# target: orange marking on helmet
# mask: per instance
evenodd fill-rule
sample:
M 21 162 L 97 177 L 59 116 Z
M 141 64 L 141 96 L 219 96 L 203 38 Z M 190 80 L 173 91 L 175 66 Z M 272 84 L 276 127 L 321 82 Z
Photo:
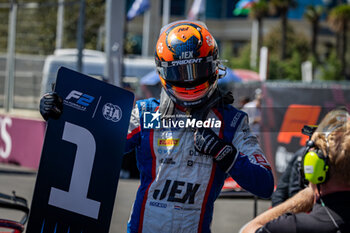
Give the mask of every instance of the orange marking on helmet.
M 202 98 L 207 92 L 209 87 L 209 83 L 207 82 L 192 88 L 188 88 L 178 87 L 173 86 L 172 91 L 173 89 L 174 93 L 177 97 L 178 98 L 182 100 L 188 100 L 193 101 Z
M 159 75 L 161 83 L 162 84 L 165 89 L 166 87 L 166 81 Z
M 182 100 L 193 101 L 194 101 L 201 98 L 207 94 L 209 87 L 209 83 L 208 81 L 204 83 L 194 87 L 188 88 L 173 86 L 172 86 L 171 90 L 176 97 Z M 160 75 L 160 81 L 164 88 L 168 88 L 166 86 L 166 82 Z

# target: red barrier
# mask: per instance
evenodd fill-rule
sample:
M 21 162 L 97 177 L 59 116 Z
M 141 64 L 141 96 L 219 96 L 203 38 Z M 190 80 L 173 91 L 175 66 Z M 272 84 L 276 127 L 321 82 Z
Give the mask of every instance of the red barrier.
M 8 116 L 6 115 L 0 115 L 0 162 L 5 163 L 14 164 L 30 168 L 38 169 L 41 153 L 44 138 L 45 126 L 45 122 L 38 120 L 27 119 Z

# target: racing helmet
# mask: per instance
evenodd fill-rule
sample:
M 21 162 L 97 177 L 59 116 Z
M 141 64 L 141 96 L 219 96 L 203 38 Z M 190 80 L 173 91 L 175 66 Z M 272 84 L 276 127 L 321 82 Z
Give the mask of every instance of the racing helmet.
M 161 30 L 160 35 L 156 45 L 155 60 L 161 83 L 168 96 L 177 104 L 184 107 L 196 107 L 201 105 L 209 99 L 217 88 L 218 70 L 218 50 L 216 41 L 209 32 L 205 24 L 198 21 L 177 21 L 165 26 Z

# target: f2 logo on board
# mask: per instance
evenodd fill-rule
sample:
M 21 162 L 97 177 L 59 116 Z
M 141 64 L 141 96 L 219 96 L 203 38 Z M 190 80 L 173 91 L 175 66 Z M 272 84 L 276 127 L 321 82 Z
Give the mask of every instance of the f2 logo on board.
M 200 186 L 200 184 L 187 183 L 182 181 L 178 181 L 166 180 L 165 184 L 162 190 L 156 189 L 153 194 L 153 198 L 156 200 L 163 200 L 163 199 L 167 197 L 167 200 L 167 201 L 172 202 L 186 203 L 187 199 L 189 204 L 194 204 L 195 196 Z M 180 195 L 178 195 L 182 193 L 184 193 L 184 194 L 181 198 Z M 167 194 L 170 187 L 170 193 L 169 191 L 168 198 Z
M 86 111 L 86 108 L 92 103 L 95 98 L 95 97 L 83 93 L 75 90 L 72 90 L 67 96 L 64 101 L 64 104 L 70 106 L 79 110 Z

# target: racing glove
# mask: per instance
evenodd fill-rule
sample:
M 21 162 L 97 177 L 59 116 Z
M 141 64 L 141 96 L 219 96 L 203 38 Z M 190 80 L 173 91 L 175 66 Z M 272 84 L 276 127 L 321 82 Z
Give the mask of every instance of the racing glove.
M 56 92 L 48 92 L 50 93 L 46 93 L 40 100 L 40 113 L 46 122 L 49 118 L 55 119 L 57 119 L 61 116 L 63 109 L 63 102 L 62 98 L 58 96 Z
M 217 162 L 219 167 L 226 173 L 230 170 L 234 163 L 236 158 L 237 150 L 232 144 L 225 142 L 216 135 L 211 129 L 205 128 L 198 128 L 194 134 L 195 138 L 195 147 L 196 151 L 200 152 L 200 153 L 213 156 L 215 162 Z

